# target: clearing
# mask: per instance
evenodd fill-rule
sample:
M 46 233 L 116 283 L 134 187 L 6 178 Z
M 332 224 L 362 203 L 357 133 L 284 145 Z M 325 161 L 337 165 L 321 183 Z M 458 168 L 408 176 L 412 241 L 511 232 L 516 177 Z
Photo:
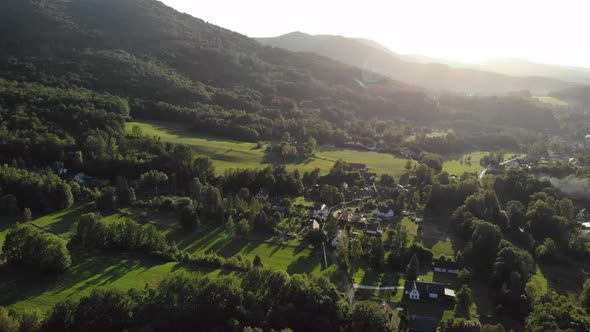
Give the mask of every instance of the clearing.
M 255 143 L 236 141 L 195 134 L 182 125 L 167 122 L 147 121 L 127 122 L 127 130 L 131 131 L 134 126 L 139 126 L 145 135 L 158 137 L 165 142 L 190 145 L 197 154 L 207 156 L 213 160 L 217 174 L 223 174 L 227 169 L 238 168 L 264 168 L 271 164 L 265 160 L 265 148 L 258 149 Z M 403 173 L 406 160 L 389 154 L 376 152 L 324 147 L 320 147 L 313 158 L 305 162 L 284 164 L 291 170 L 310 171 L 316 168 L 320 168 L 324 174 L 330 169 L 338 159 L 353 163 L 366 163 L 371 171 L 380 174 L 388 174 L 398 177 Z M 278 165 L 281 161 L 274 160 Z

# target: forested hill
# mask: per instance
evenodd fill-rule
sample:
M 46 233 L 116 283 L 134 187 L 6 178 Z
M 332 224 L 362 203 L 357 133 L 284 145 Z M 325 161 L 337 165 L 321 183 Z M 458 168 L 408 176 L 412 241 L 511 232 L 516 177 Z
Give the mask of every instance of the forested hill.
M 280 139 L 282 134 L 288 130 L 296 140 L 306 140 L 311 135 L 321 144 L 336 144 L 373 138 L 384 131 L 376 127 L 374 120 L 408 120 L 415 125 L 433 125 L 466 116 L 474 123 L 513 126 L 545 131 L 555 127 L 552 114 L 527 102 L 498 99 L 491 103 L 462 96 L 452 97 L 468 106 L 455 110 L 449 108 L 459 103 L 442 104 L 423 88 L 407 85 L 363 69 L 340 63 L 318 55 L 298 53 L 262 45 L 254 40 L 179 12 L 155 0 L 2 0 L 0 4 L 0 78 L 10 81 L 29 82 L 62 89 L 87 89 L 102 94 L 107 93 L 128 99 L 131 117 L 183 122 L 202 133 L 249 141 Z M 527 121 L 533 115 L 543 120 L 542 126 Z M 504 121 L 507 110 L 516 121 Z
M 551 96 L 552 96 L 565 100 L 574 104 L 579 104 L 583 106 L 590 107 L 590 84 L 585 86 L 576 87 L 553 92 L 552 91 Z
M 306 102 L 312 107 L 324 107 L 327 103 L 343 111 L 369 115 L 402 115 L 411 117 L 435 112 L 435 107 L 423 91 L 374 75 L 368 81 L 360 69 L 340 64 L 322 57 L 298 54 L 263 46 L 251 39 L 174 10 L 157 1 L 147 0 L 82 0 L 66 1 L 44 0 L 39 1 L 8 0 L 0 2 L 0 32 L 3 78 L 15 80 L 32 80 L 51 85 L 78 85 L 88 88 L 107 91 L 119 95 L 145 98 L 186 106 L 198 102 L 230 108 L 257 110 L 274 103 L 285 104 Z

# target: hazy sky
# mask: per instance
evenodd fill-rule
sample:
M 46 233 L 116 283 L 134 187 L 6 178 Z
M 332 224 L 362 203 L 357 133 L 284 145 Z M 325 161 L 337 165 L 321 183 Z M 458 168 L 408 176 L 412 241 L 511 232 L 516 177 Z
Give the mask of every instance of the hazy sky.
M 520 57 L 540 62 L 590 67 L 589 19 L 590 1 L 558 0 L 554 1 L 538 0 L 403 0 L 364 0 L 360 1 L 310 0 L 285 1 L 275 0 L 162 0 L 168 5 L 222 27 L 253 37 L 275 36 L 294 31 L 300 31 L 312 34 L 337 34 L 345 36 L 369 38 L 378 41 L 397 53 L 408 54 L 418 54 L 468 62 L 473 62 L 502 57 Z

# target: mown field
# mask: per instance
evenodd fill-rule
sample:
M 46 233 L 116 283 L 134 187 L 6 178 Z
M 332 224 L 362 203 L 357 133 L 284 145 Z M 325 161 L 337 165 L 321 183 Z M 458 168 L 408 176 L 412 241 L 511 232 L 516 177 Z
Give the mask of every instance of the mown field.
M 73 250 L 72 255 L 73 265 L 64 275 L 54 276 L 47 276 L 24 269 L 18 269 L 0 265 L 0 305 L 13 307 L 18 310 L 35 309 L 45 312 L 51 308 L 58 302 L 68 299 L 75 300 L 90 293 L 94 289 L 99 287 L 121 289 L 140 288 L 157 283 L 169 272 L 187 269 L 177 262 L 165 262 L 143 255 L 126 253 Z M 328 267 L 326 268 L 322 252 L 314 250 L 296 241 L 280 244 L 271 243 L 272 238 L 266 239 L 254 233 L 251 239 L 237 239 L 228 235 L 223 228 L 205 229 L 189 234 L 170 226 L 170 220 L 159 221 L 158 217 L 151 221 L 172 241 L 176 241 L 180 249 L 193 254 L 199 254 L 215 252 L 225 257 L 229 257 L 241 254 L 249 260 L 257 256 L 261 258 L 263 265 L 291 273 L 307 273 L 326 276 L 336 283 L 343 283 L 344 279 L 328 255 Z M 33 222 L 59 235 L 67 236 L 74 226 L 80 215 L 87 211 L 87 205 L 80 205 L 35 219 Z M 190 271 L 214 277 L 218 275 L 236 273 L 227 270 L 204 268 L 191 268 Z M 126 211 L 121 214 L 117 213 L 104 217 L 108 222 L 118 222 L 126 218 L 132 218 L 132 211 Z M 5 236 L 11 224 L 3 228 L 0 235 Z
M 443 163 L 443 170 L 451 174 L 460 175 L 466 172 L 471 172 L 480 173 L 485 168 L 480 165 L 480 161 L 482 157 L 490 152 L 484 151 L 477 151 L 469 153 L 456 155 L 445 156 Z M 471 157 L 470 162 L 468 161 L 468 157 Z
M 95 253 L 73 252 L 73 265 L 65 274 L 58 276 L 47 276 L 37 273 L 33 273 L 29 270 L 0 266 L 0 305 L 13 307 L 17 310 L 36 309 L 45 312 L 52 308 L 56 303 L 68 299 L 75 300 L 90 293 L 95 288 L 111 288 L 124 290 L 132 288 L 142 288 L 147 285 L 153 285 L 163 278 L 167 273 L 178 270 L 185 270 L 176 262 L 165 263 L 148 257 L 109 253 Z M 214 276 L 229 272 L 218 269 L 207 269 L 203 268 L 196 272 Z
M 570 104 L 569 103 L 560 99 L 554 97 L 548 96 L 534 96 L 536 97 L 532 97 L 540 102 L 554 106 L 567 106 Z
M 134 126 L 139 126 L 142 130 L 142 134 L 159 137 L 162 141 L 167 142 L 190 145 L 197 154 L 210 157 L 213 161 L 218 174 L 223 174 L 227 169 L 236 168 L 263 168 L 273 163 L 281 164 L 280 160 L 269 158 L 265 155 L 265 149 L 258 149 L 255 143 L 242 142 L 210 137 L 191 132 L 181 125 L 171 123 L 148 121 L 136 122 L 127 122 L 127 128 L 130 132 Z M 298 169 L 302 171 L 308 171 L 319 167 L 325 175 L 338 159 L 353 163 L 366 163 L 372 172 L 379 174 L 388 174 L 398 177 L 403 173 L 406 159 L 398 158 L 390 154 L 356 150 L 321 147 L 315 157 L 306 162 L 294 164 L 289 162 L 285 165 L 290 169 Z

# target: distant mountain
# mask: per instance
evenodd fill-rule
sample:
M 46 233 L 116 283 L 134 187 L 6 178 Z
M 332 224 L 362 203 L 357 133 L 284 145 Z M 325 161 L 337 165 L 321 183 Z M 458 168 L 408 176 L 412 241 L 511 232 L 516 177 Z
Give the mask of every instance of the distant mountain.
M 590 84 L 590 68 L 564 66 L 544 64 L 532 62 L 524 59 L 515 59 L 507 58 L 487 61 L 479 64 L 479 69 L 501 73 L 514 76 L 542 76 L 572 82 L 583 84 Z
M 456 68 L 443 63 L 430 63 L 419 57 L 398 55 L 379 44 L 373 41 L 330 35 L 311 35 L 299 32 L 295 32 L 277 37 L 267 38 L 256 38 L 261 43 L 294 51 L 320 54 L 350 65 L 357 66 L 367 71 L 374 71 L 400 81 L 434 90 L 451 91 L 480 94 L 501 94 L 521 90 L 529 90 L 534 93 L 541 94 L 574 86 L 574 83 L 543 77 L 517 77 L 470 68 Z

